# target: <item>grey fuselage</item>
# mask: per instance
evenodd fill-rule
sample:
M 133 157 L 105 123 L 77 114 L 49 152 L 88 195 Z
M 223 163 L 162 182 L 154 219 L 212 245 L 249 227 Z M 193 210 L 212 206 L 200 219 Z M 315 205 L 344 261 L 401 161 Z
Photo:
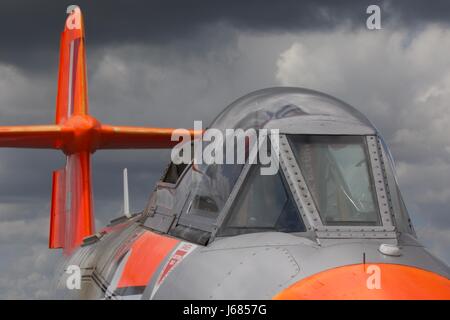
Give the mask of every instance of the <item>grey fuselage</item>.
M 253 189 L 249 186 L 254 164 L 246 163 L 241 167 L 232 183 L 220 167 L 205 167 L 200 182 L 193 178 L 195 174 L 192 164 L 180 166 L 171 163 L 154 190 L 144 211 L 129 218 L 121 217 L 93 236 L 85 239 L 84 244 L 65 260 L 56 294 L 56 298 L 101 299 L 271 299 L 286 289 L 317 274 L 345 266 L 379 264 L 406 266 L 429 272 L 448 281 L 449 267 L 429 253 L 418 241 L 399 190 L 392 158 L 381 136 L 370 122 L 354 108 L 330 96 L 313 91 L 296 88 L 271 88 L 252 93 L 236 101 L 222 112 L 210 127 L 222 130 L 230 128 L 279 129 L 279 160 L 280 180 L 285 191 L 283 207 L 292 206 L 299 227 L 272 225 L 257 226 L 258 217 L 271 214 L 259 211 L 258 215 L 239 217 L 246 211 L 235 207 L 245 202 L 247 208 L 257 208 L 257 190 L 267 190 L 268 186 Z M 363 145 L 369 179 L 358 183 L 370 183 L 371 197 L 366 192 L 352 191 L 350 186 L 338 187 L 326 180 L 321 189 L 314 180 L 306 175 L 307 171 L 297 156 L 307 149 L 301 144 L 298 153 L 291 143 L 296 136 L 327 137 L 333 141 L 334 137 L 358 137 Z M 80 289 L 68 289 L 67 282 L 72 275 L 66 271 L 69 265 L 79 266 L 82 276 Z M 326 205 L 331 213 L 340 211 L 335 206 L 352 207 L 354 220 L 336 215 L 335 220 L 324 215 Z M 194 206 L 203 201 L 214 204 L 215 212 L 211 217 Z M 345 157 L 332 142 L 325 151 L 345 162 Z M 359 217 L 368 215 L 369 210 L 377 218 L 366 225 Z M 239 228 L 231 225 L 232 215 L 236 215 Z M 342 183 L 355 184 L 354 180 L 341 177 Z M 327 191 L 328 200 L 319 194 L 324 187 Z M 329 203 L 334 197 L 339 200 L 333 207 Z M 310 172 L 320 176 L 323 172 L 316 169 Z M 316 157 L 310 164 L 320 167 Z M 330 167 L 329 173 L 338 170 L 339 166 Z M 212 172 L 206 185 L 207 172 Z M 251 196 L 252 201 L 245 198 L 244 194 Z

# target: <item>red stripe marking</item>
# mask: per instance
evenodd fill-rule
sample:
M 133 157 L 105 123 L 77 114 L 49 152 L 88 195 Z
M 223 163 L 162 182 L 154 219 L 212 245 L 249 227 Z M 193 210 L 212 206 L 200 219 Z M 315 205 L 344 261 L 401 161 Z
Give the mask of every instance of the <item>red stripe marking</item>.
M 146 231 L 134 242 L 131 248 L 131 253 L 125 267 L 118 285 L 117 288 L 136 286 L 145 286 L 165 258 L 175 247 L 179 242 L 179 240 L 163 236 L 147 231 Z

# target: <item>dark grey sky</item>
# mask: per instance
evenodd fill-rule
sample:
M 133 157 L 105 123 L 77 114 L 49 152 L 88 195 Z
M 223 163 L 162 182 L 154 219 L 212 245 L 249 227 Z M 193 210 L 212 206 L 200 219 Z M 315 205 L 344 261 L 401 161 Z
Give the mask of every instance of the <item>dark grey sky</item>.
M 450 96 L 450 30 L 450 2 L 446 1 L 273 1 L 97 1 L 77 1 L 85 16 L 91 114 L 103 121 L 116 124 L 191 127 L 194 120 L 209 121 L 229 103 L 250 91 L 276 85 L 304 86 L 335 95 L 366 113 L 384 135 L 397 161 L 400 180 L 409 209 L 421 237 L 431 250 L 449 262 L 450 224 L 448 204 L 450 200 L 450 117 L 448 107 Z M 64 156 L 52 151 L 0 149 L 0 297 L 47 297 L 54 264 L 58 256 L 47 249 L 48 220 L 52 170 L 63 166 Z M 70 1 L 29 1 L 2 1 L 0 8 L 0 125 L 50 123 L 53 118 L 56 90 L 59 38 L 65 19 L 65 10 Z M 132 210 L 143 208 L 156 180 L 169 159 L 168 151 L 109 151 L 96 153 L 93 159 L 95 208 L 99 227 L 118 215 L 121 209 L 121 169 L 129 167 Z M 370 31 L 365 28 L 366 9 L 369 4 L 380 4 L 382 8 L 382 31 Z
M 125 0 L 81 0 L 76 3 L 83 9 L 87 26 L 86 35 L 91 48 L 100 47 L 107 44 L 140 43 L 160 45 L 186 40 L 217 22 L 231 25 L 241 30 L 251 32 L 294 32 L 323 29 L 328 30 L 343 23 L 348 23 L 359 28 L 366 18 L 365 10 L 369 4 L 377 4 L 386 9 L 383 15 L 385 21 L 416 27 L 431 22 L 449 23 L 450 11 L 450 2 L 444 0 L 422 1 L 399 0 L 393 1 L 365 0 L 358 1 L 346 0 L 337 1 L 329 0 L 302 0 L 265 1 L 251 0 L 246 1 L 232 0 L 175 1 L 171 0 L 151 1 Z M 48 59 L 48 55 L 53 57 L 58 48 L 58 38 L 64 18 L 63 14 L 70 1 L 43 0 L 32 2 L 25 0 L 5 1 L 1 4 L 0 19 L 0 27 L 2 39 L 0 59 L 27 68 L 47 69 L 55 65 L 52 59 Z M 191 46 L 185 44 L 180 50 L 195 49 L 195 43 Z

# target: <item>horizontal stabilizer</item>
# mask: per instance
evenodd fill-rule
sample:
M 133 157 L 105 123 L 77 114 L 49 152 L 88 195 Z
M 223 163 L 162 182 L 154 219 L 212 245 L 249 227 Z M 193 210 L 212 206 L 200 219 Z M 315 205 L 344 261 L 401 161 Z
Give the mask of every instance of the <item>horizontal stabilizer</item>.
M 30 126 L 6 126 L 0 127 L 0 147 L 30 148 L 35 148 L 58 149 L 58 145 L 61 141 L 61 127 L 57 125 L 32 125 Z
M 66 167 L 53 172 L 53 183 L 51 207 L 49 244 L 49 248 L 63 248 L 66 254 L 71 252 L 82 243 L 83 239 L 94 233 L 94 220 L 91 175 L 91 154 L 100 149 L 159 148 L 170 148 L 179 142 L 171 140 L 174 129 L 166 128 L 118 126 L 104 125 L 89 115 L 84 28 L 83 16 L 79 7 L 72 5 L 67 8 L 68 15 L 61 35 L 58 86 L 56 105 L 55 124 L 45 125 L 7 126 L 0 127 L 0 147 L 23 148 L 38 148 L 62 150 L 66 156 Z M 202 133 L 190 130 L 191 139 Z
M 124 126 L 100 125 L 96 126 L 96 120 L 88 116 L 83 117 L 76 117 L 77 122 L 69 120 L 63 124 L 57 125 L 4 126 L 0 126 L 0 147 L 27 148 L 59 149 L 68 154 L 72 154 L 86 149 L 93 153 L 99 149 L 159 149 L 170 148 L 176 145 L 179 141 L 172 141 L 172 134 L 175 129 L 169 128 L 142 127 Z M 188 130 L 192 139 L 203 132 Z
M 169 128 L 136 127 L 126 126 L 118 126 L 102 125 L 100 135 L 98 149 L 138 149 L 142 148 L 149 149 L 157 149 L 170 148 L 176 145 L 179 141 L 171 141 L 172 134 L 175 129 Z M 196 134 L 201 134 L 201 132 L 196 133 L 194 130 L 189 130 L 192 140 Z

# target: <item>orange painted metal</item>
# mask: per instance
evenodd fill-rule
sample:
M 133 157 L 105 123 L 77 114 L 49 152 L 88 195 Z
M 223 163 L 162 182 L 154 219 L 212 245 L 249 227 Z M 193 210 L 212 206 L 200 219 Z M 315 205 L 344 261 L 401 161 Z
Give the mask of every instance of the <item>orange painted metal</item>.
M 120 126 L 102 125 L 99 140 L 98 149 L 126 149 L 133 148 L 137 149 L 142 148 L 169 148 L 175 146 L 179 141 L 171 141 L 172 134 L 175 129 L 169 128 L 158 128 L 140 127 Z M 188 130 L 193 140 L 195 136 L 203 134 L 193 130 Z
M 60 142 L 62 134 L 62 130 L 61 126 L 55 125 L 32 125 L 30 126 L 6 126 L 0 127 L 0 147 L 30 148 L 59 149 Z
M 349 265 L 324 271 L 299 281 L 277 294 L 273 299 L 282 300 L 328 300 L 332 299 L 345 300 L 378 300 L 382 299 L 391 300 L 409 300 L 450 299 L 450 283 L 449 279 L 429 271 L 409 266 L 393 264 L 359 264 L 355 265 Z M 369 266 L 375 266 L 379 271 L 379 287 L 373 286 L 372 277 L 376 276 Z
M 60 48 L 59 74 L 58 79 L 58 89 L 55 120 L 58 125 L 66 120 L 73 114 L 80 115 L 88 114 L 87 89 L 86 61 L 85 52 L 85 43 L 84 20 L 81 11 L 78 7 L 73 7 L 66 20 L 64 30 L 61 35 Z
M 59 193 L 65 192 L 65 208 L 63 212 L 65 224 L 55 225 L 51 232 L 64 235 L 63 249 L 66 254 L 70 254 L 76 247 L 82 243 L 83 239 L 95 232 L 93 207 L 90 159 L 93 145 L 95 145 L 95 134 L 100 126 L 99 122 L 88 115 L 88 102 L 84 23 L 81 11 L 78 6 L 71 6 L 61 37 L 60 50 L 60 61 L 55 121 L 61 127 L 61 133 L 56 142 L 56 146 L 67 155 L 65 170 L 66 186 L 59 186 Z M 50 232 L 49 238 L 55 237 Z
M 0 128 L 0 147 L 27 148 L 57 149 L 61 150 L 67 155 L 73 154 L 82 151 L 88 151 L 92 153 L 100 149 L 149 149 L 168 148 L 172 147 L 179 142 L 171 140 L 172 134 L 175 129 L 169 128 L 140 127 L 124 126 L 103 125 L 97 120 L 89 115 L 74 115 L 59 125 L 4 126 Z M 203 133 L 192 130 L 189 130 L 192 139 Z
M 131 254 L 127 261 L 117 287 L 120 288 L 141 286 L 145 286 L 169 253 L 170 253 L 180 241 L 173 238 L 162 236 L 152 232 L 146 231 L 134 242 L 131 248 Z
M 92 192 L 90 168 L 90 152 L 81 152 L 67 156 L 66 167 L 53 173 L 53 184 L 50 223 L 49 248 L 64 248 L 64 253 L 69 254 L 82 242 L 84 237 L 94 233 L 94 220 L 92 206 Z
M 67 39 L 67 33 L 63 31 L 60 38 L 60 45 L 59 68 L 56 104 L 55 123 L 59 124 L 65 121 L 68 117 L 68 112 L 67 108 L 68 103 L 69 79 L 69 72 L 66 72 L 69 70 L 70 50 Z
M 86 151 L 92 153 L 97 149 L 101 126 L 98 120 L 88 115 L 72 115 L 62 126 L 62 133 L 60 146 L 64 153 L 68 155 Z
M 160 148 L 169 148 L 175 145 L 178 141 L 171 141 L 173 129 L 169 128 L 137 127 L 104 125 L 89 115 L 85 49 L 84 24 L 82 13 L 78 7 L 73 6 L 66 20 L 64 30 L 61 35 L 60 50 L 60 56 L 55 121 L 54 125 L 11 126 L 0 127 L 0 147 L 31 148 L 60 149 L 67 155 L 67 166 L 63 169 L 67 184 L 58 182 L 62 174 L 56 173 L 53 178 L 52 205 L 50 224 L 49 247 L 54 248 L 63 247 L 66 252 L 70 252 L 82 242 L 83 238 L 94 233 L 94 224 L 90 159 L 90 154 L 99 149 Z M 191 138 L 202 133 L 190 130 Z M 64 201 L 65 205 L 61 206 L 61 197 L 65 197 Z
M 66 175 L 70 175 L 69 182 L 66 186 L 69 190 L 66 191 L 67 197 L 66 201 L 70 201 L 70 212 L 66 218 L 65 235 L 64 249 L 65 253 L 70 254 L 74 248 L 81 244 L 85 237 L 91 235 L 95 232 L 93 209 L 91 174 L 90 154 L 87 150 L 69 156 L 66 165 Z
M 53 172 L 53 180 L 52 197 L 51 208 L 50 221 L 49 244 L 49 248 L 55 249 L 64 247 L 64 238 L 65 236 L 63 232 L 65 227 L 65 209 L 66 205 L 65 200 L 65 188 L 66 184 L 65 177 L 65 170 L 58 170 Z

